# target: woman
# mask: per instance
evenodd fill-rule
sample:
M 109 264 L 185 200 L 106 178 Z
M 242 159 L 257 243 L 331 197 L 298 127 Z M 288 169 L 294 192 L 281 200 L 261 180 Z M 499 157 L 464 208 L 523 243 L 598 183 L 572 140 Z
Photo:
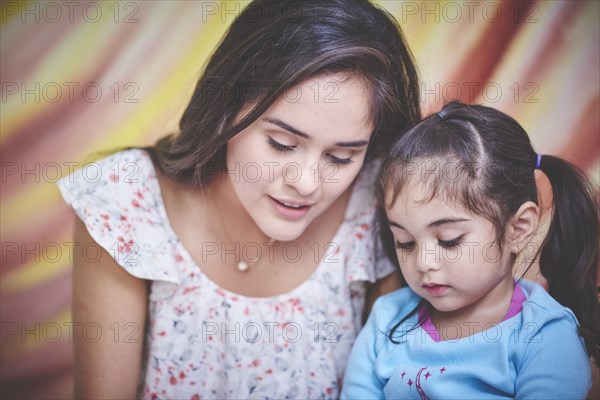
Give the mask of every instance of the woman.
M 254 1 L 237 17 L 208 63 L 180 122 L 180 132 L 160 140 L 153 148 L 121 151 L 93 165 L 103 173 L 97 182 L 85 182 L 85 168 L 60 182 L 61 192 L 79 216 L 74 236 L 85 246 L 101 246 L 102 258 L 95 262 L 76 255 L 74 268 L 75 380 L 77 397 L 212 398 L 338 397 L 347 354 L 360 327 L 368 282 L 396 287 L 394 268 L 387 258 L 376 259 L 376 240 L 371 228 L 374 217 L 371 186 L 378 156 L 396 134 L 419 119 L 418 82 L 412 58 L 394 18 L 365 1 L 327 1 Z M 91 326 L 104 334 L 92 337 Z

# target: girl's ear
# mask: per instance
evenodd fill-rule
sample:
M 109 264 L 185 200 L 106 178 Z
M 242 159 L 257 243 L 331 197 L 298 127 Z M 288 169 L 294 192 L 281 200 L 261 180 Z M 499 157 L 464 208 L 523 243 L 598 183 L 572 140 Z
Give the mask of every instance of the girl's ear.
M 507 240 L 510 250 L 515 253 L 518 253 L 525 248 L 537 230 L 540 213 L 539 207 L 533 201 L 527 201 L 521 205 L 517 212 L 513 216 L 507 227 Z

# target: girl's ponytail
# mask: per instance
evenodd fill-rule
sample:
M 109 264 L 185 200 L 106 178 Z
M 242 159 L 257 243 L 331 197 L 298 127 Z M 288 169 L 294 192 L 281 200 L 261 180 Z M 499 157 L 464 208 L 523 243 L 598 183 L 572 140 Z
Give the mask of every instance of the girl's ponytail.
M 597 199 L 589 182 L 583 173 L 570 163 L 558 157 L 544 155 L 539 163 L 539 169 L 546 174 L 552 186 L 553 198 L 553 214 L 547 235 L 542 244 L 540 256 L 540 266 L 541 272 L 548 282 L 549 293 L 560 303 L 574 312 L 580 325 L 580 334 L 584 339 L 588 353 L 594 358 L 596 365 L 600 366 L 599 349 L 599 306 L 597 288 L 599 253 L 599 224 Z

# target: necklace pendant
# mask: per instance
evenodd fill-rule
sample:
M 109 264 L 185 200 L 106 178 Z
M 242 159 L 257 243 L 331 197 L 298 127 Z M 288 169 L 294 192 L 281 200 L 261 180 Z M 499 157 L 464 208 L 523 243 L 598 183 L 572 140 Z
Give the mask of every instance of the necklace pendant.
M 240 272 L 245 272 L 249 267 L 248 263 L 244 261 L 241 261 L 237 263 L 237 267 Z

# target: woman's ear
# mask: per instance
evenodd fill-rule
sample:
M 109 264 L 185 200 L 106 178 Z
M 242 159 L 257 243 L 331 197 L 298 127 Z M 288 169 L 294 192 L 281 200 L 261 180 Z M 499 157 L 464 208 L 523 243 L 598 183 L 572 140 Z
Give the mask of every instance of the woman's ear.
M 518 253 L 523 250 L 533 237 L 537 229 L 540 215 L 539 207 L 533 201 L 528 201 L 523 203 L 511 219 L 507 227 L 507 240 L 511 252 Z

